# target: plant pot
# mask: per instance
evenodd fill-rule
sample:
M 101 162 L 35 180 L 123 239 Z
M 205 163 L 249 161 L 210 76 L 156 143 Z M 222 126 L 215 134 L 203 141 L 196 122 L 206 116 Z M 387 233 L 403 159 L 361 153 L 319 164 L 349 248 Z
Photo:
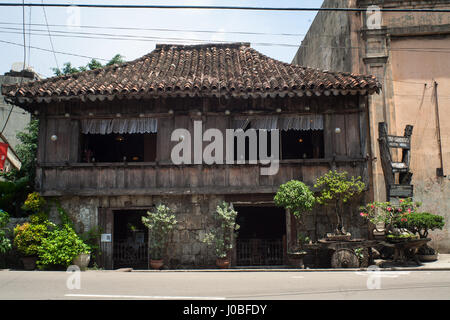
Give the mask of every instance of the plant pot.
M 89 264 L 90 260 L 90 254 L 87 254 L 84 253 L 80 254 L 72 260 L 73 265 L 77 265 L 80 269 L 81 270 L 85 270 Z
M 156 259 L 151 259 L 150 262 L 150 267 L 153 269 L 158 270 L 162 268 L 164 264 L 164 260 L 163 259 L 159 259 L 155 260 Z
M 29 257 L 22 257 L 21 260 L 23 264 L 25 270 L 34 270 L 36 267 L 37 257 L 31 256 Z
M 431 254 L 423 255 L 419 254 L 418 257 L 421 262 L 429 262 L 436 261 L 438 259 L 438 255 L 437 253 L 435 254 Z
M 297 252 L 288 252 L 287 254 L 289 261 L 290 265 L 295 267 L 298 268 L 304 269 L 305 268 L 303 260 L 304 256 L 308 255 L 307 254 L 307 252 L 303 251 L 299 251 Z
M 230 260 L 227 258 L 217 258 L 216 260 L 216 264 L 219 268 L 224 269 L 229 268 L 230 264 Z
M 335 234 L 327 233 L 326 237 L 325 239 L 329 241 L 347 241 L 351 240 L 351 234 L 344 234 L 346 235 L 339 234 Z

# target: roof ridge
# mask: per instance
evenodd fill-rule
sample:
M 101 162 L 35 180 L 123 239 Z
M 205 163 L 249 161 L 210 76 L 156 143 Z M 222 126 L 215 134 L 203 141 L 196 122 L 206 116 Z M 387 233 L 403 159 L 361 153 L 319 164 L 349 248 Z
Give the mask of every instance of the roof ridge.
M 238 48 L 243 46 L 246 47 L 250 47 L 250 43 L 248 42 L 222 42 L 218 43 L 214 43 L 194 44 L 189 45 L 181 44 L 156 44 L 155 50 L 156 49 L 168 48 L 181 49 L 191 49 L 196 48 L 217 47 L 225 47 Z

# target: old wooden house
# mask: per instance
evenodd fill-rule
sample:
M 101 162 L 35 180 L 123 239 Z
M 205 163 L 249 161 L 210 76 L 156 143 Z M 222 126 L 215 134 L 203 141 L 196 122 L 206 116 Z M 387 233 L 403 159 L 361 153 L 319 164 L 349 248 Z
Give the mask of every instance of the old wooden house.
M 232 265 L 273 265 L 286 263 L 286 249 L 295 237 L 290 216 L 282 209 L 274 206 L 273 197 L 280 184 L 296 178 L 312 186 L 317 177 L 331 169 L 344 170 L 355 176 L 361 176 L 370 188 L 370 158 L 367 106 L 368 96 L 380 91 L 380 85 L 373 76 L 319 70 L 283 63 L 263 55 L 250 47 L 247 43 L 197 45 L 157 45 L 154 51 L 133 61 L 100 69 L 46 79 L 17 86 L 5 86 L 1 89 L 7 100 L 35 114 L 40 120 L 37 179 L 36 186 L 43 196 L 58 198 L 82 231 L 97 226 L 102 227 L 104 235 L 102 262 L 106 269 L 126 266 L 147 267 L 146 234 L 139 217 L 159 203 L 164 203 L 173 209 L 179 222 L 168 252 L 171 266 L 203 266 L 214 264 L 214 251 L 200 240 L 211 226 L 213 212 L 221 201 L 230 201 L 238 212 L 238 222 L 241 226 L 233 254 Z M 171 136 L 175 129 L 186 129 L 195 140 L 195 126 L 200 123 L 201 133 L 212 127 L 224 133 L 226 129 L 279 130 L 279 168 L 275 175 L 262 175 L 260 168 L 268 166 L 260 162 L 219 162 L 209 164 L 195 159 L 198 146 L 192 145 L 192 162 L 175 164 L 170 154 L 179 141 L 172 141 Z M 317 237 L 331 231 L 330 221 L 306 215 L 303 227 L 308 235 Z M 355 219 L 350 221 L 350 231 L 356 236 L 366 236 L 365 225 Z M 200 150 L 211 143 L 200 139 Z

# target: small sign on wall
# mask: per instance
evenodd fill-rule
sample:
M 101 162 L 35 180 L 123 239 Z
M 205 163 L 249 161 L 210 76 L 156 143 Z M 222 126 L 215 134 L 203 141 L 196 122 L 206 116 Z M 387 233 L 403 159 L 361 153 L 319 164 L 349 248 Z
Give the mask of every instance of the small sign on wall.
M 112 237 L 111 234 L 101 234 L 101 242 L 110 242 L 112 241 Z

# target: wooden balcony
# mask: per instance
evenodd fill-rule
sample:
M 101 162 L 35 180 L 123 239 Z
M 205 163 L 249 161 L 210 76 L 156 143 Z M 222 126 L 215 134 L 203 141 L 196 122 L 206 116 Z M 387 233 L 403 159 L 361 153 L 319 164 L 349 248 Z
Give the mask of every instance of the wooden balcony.
M 44 196 L 76 195 L 83 196 L 124 195 L 192 194 L 274 193 L 278 190 L 279 185 L 293 179 L 300 180 L 310 185 L 314 183 L 315 179 L 325 173 L 333 167 L 340 171 L 347 171 L 350 175 L 363 176 L 367 169 L 366 159 L 356 158 L 346 158 L 344 159 L 319 159 L 285 160 L 280 161 L 279 170 L 276 175 L 266 176 L 260 174 L 260 169 L 264 166 L 259 164 L 253 165 L 179 165 L 141 162 L 137 163 L 48 163 L 39 165 L 37 171 L 37 187 Z

